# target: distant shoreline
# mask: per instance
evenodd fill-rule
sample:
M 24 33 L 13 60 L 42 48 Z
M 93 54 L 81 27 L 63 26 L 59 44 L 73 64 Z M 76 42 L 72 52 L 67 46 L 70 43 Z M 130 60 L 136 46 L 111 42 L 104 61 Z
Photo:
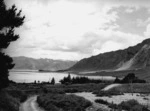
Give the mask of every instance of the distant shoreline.
M 34 70 L 24 69 L 13 69 L 8 71 L 13 72 L 38 72 L 38 70 Z

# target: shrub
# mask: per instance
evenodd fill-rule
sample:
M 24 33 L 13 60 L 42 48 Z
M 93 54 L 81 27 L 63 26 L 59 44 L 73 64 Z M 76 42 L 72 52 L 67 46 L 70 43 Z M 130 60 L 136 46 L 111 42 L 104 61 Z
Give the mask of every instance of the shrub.
M 23 102 L 26 101 L 27 97 L 28 97 L 27 94 L 26 95 L 23 91 L 17 90 L 10 90 L 12 91 L 7 91 L 8 94 L 17 99 L 18 99 L 19 102 Z
M 106 105 L 107 105 L 111 104 L 106 101 L 101 99 L 96 99 L 95 102 Z
M 0 111 L 19 111 L 19 105 L 20 105 L 18 100 L 15 98 L 11 96 L 6 92 L 0 92 Z
M 118 106 L 118 107 L 128 111 L 150 111 L 150 110 L 147 109 L 146 106 L 140 104 L 135 100 L 128 100 L 130 101 L 121 102 Z
M 85 108 L 89 107 L 91 104 L 92 103 L 88 101 L 81 97 L 76 96 L 74 95 L 58 94 L 46 94 L 38 96 L 37 101 L 39 105 L 40 106 L 44 108 L 45 110 L 50 111 L 85 111 Z
M 102 97 L 103 96 L 110 96 L 108 97 L 115 95 L 121 95 L 122 93 L 115 91 L 110 91 L 112 90 L 108 91 L 94 91 L 93 93 L 97 95 L 98 96 Z
M 109 103 L 106 101 L 101 99 L 97 99 L 96 101 L 95 99 L 95 102 L 106 105 L 113 109 L 116 109 L 116 111 L 123 111 L 121 110 L 130 111 L 150 111 L 150 110 L 148 110 L 146 106 L 140 104 L 135 100 L 124 101 L 119 104 L 119 105 L 111 103 Z

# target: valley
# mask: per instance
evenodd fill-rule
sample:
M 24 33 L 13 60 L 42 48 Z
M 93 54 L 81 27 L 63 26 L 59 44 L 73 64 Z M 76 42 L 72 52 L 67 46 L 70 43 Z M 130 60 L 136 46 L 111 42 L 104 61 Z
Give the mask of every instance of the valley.
M 118 111 L 121 109 L 125 110 L 126 108 L 135 110 L 137 106 L 142 109 L 138 111 L 150 111 L 150 103 L 149 105 L 150 97 L 149 95 L 150 91 L 150 39 L 148 39 L 140 43 L 135 46 L 130 47 L 124 50 L 120 50 L 112 52 L 109 52 L 88 58 L 82 60 L 76 63 L 71 61 L 66 62 L 49 60 L 45 59 L 38 60 L 30 58 L 23 57 L 15 58 L 14 62 L 16 65 L 14 70 L 10 77 L 12 81 L 18 77 L 18 79 L 23 78 L 19 83 L 12 83 L 5 91 L 15 98 L 12 94 L 16 91 L 21 91 L 24 95 L 18 96 L 22 101 L 22 97 L 25 97 L 22 102 L 19 102 L 20 106 L 19 111 L 60 111 L 58 110 L 64 111 L 68 110 L 73 111 L 110 111 L 114 109 Z M 52 85 L 49 81 L 49 79 L 55 77 L 56 80 Z M 136 105 L 132 108 L 131 106 L 125 107 L 124 104 L 132 104 Z M 25 77 L 27 77 L 26 79 L 31 81 L 25 82 Z M 119 82 L 115 82 L 118 77 Z M 37 77 L 40 81 L 36 82 Z M 67 73 L 69 77 L 65 77 Z M 74 76 L 72 78 L 70 74 Z

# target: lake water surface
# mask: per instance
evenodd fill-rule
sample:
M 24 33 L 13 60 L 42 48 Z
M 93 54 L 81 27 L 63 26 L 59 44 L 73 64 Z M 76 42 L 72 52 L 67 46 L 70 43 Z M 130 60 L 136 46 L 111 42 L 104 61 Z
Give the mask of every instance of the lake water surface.
M 40 82 L 44 81 L 46 82 L 51 81 L 51 80 L 54 76 L 55 80 L 56 81 L 54 82 L 59 83 L 59 81 L 65 77 L 69 76 L 68 75 L 68 73 L 62 73 L 50 72 L 46 72 L 30 71 L 20 71 L 16 70 L 18 71 L 10 71 L 9 78 L 9 79 L 15 81 L 15 82 L 19 82 L 23 83 L 22 82 L 26 83 L 33 82 L 36 80 L 36 81 L 40 81 Z M 113 80 L 114 78 L 115 77 L 107 76 L 108 77 L 105 76 L 101 77 L 103 76 L 85 76 L 92 79 L 94 79 Z M 71 74 L 70 73 L 71 77 L 76 77 L 80 75 Z

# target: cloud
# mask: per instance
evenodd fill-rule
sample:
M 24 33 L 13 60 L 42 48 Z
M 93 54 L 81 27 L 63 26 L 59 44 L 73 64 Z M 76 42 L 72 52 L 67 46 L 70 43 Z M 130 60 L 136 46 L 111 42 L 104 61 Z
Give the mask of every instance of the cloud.
M 149 5 L 147 0 L 145 0 L 142 2 L 139 0 L 121 0 L 123 1 L 115 0 L 105 0 L 107 1 L 99 0 L 78 0 L 74 1 L 70 0 L 15 0 L 11 1 L 6 1 L 8 6 L 9 6 L 15 3 L 18 9 L 22 9 L 23 13 L 26 17 L 24 25 L 15 31 L 16 33 L 20 35 L 20 39 L 16 42 L 12 43 L 7 52 L 11 55 L 14 56 L 22 55 L 27 56 L 38 58 L 68 59 L 77 60 L 97 54 L 109 51 L 126 48 L 129 46 L 134 45 L 146 38 L 137 33 L 132 33 L 131 29 L 137 30 L 137 27 L 133 27 L 131 22 L 133 22 L 140 27 L 144 21 L 146 29 L 145 35 L 148 35 L 149 28 L 146 24 L 147 22 L 143 19 L 139 18 L 139 16 L 134 16 L 142 13 L 141 11 L 142 7 L 148 7 Z M 143 15 L 147 15 L 148 14 L 143 12 Z M 147 8 L 143 10 L 143 11 L 147 10 Z M 126 14 L 122 13 L 126 11 Z M 147 16 L 144 17 L 147 18 Z
M 148 24 L 146 28 L 146 31 L 144 33 L 145 37 L 150 38 L 150 24 Z
M 150 22 L 150 18 L 149 18 L 145 20 L 137 19 L 137 26 L 140 27 L 146 27 Z
M 127 13 L 131 13 L 135 11 L 136 10 L 138 9 L 134 7 L 129 7 L 131 8 L 128 8 L 124 11 Z

